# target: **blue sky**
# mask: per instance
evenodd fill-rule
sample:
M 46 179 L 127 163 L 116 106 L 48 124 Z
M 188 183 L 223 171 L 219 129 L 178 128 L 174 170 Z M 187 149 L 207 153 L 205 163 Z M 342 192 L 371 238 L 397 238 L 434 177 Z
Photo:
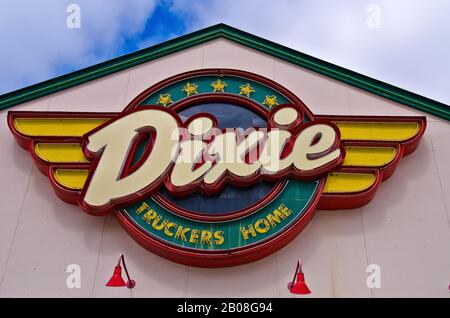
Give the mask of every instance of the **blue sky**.
M 128 53 L 214 24 L 222 22 L 336 64 L 445 103 L 450 105 L 450 20 L 447 15 L 450 10 L 450 1 L 390 0 L 377 1 L 355 0 L 341 1 L 307 0 L 280 0 L 276 1 L 254 0 L 165 0 L 161 1 L 145 0 L 5 0 L 0 3 L 0 39 L 2 46 L 0 53 L 0 94 L 14 90 Z M 70 14 L 66 11 L 69 4 L 77 4 L 80 8 L 81 28 L 67 28 L 66 21 Z

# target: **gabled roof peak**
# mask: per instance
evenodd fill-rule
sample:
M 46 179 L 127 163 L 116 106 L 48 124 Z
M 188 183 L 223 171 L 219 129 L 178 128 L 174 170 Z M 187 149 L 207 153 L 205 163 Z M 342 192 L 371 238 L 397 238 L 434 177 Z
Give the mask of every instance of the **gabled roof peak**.
M 450 121 L 450 107 L 442 103 L 397 87 L 352 71 L 262 38 L 224 24 L 220 23 L 168 41 L 116 58 L 61 76 L 5 94 L 0 96 L 0 109 L 4 109 L 96 79 L 185 49 L 219 38 L 224 38 L 296 65 L 383 97 Z

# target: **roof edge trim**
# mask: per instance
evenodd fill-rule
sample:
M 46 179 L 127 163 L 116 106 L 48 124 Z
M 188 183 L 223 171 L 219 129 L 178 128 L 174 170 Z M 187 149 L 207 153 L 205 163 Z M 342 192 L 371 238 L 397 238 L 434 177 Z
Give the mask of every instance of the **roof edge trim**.
M 64 75 L 5 94 L 0 96 L 0 109 L 4 109 L 44 96 L 118 72 L 159 58 L 221 37 L 301 67 L 388 99 L 411 107 L 443 119 L 450 120 L 450 107 L 445 104 L 380 81 L 308 55 L 224 24 L 218 24 L 195 32 L 116 58 Z

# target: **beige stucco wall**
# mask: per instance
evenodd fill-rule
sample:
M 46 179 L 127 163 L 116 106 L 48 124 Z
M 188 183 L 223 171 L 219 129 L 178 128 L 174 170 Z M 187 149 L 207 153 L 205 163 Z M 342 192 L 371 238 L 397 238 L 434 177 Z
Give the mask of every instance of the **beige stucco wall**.
M 393 177 L 381 185 L 374 200 L 363 208 L 340 211 L 319 211 L 304 231 L 285 248 L 257 262 L 232 268 L 200 269 L 172 263 L 143 249 L 128 236 L 112 215 L 105 217 L 95 217 L 85 214 L 78 207 L 64 203 L 56 197 L 46 177 L 37 171 L 29 155 L 15 143 L 6 125 L 6 111 L 2 111 L 0 126 L 0 218 L 0 296 L 129 297 L 293 297 L 285 286 L 292 277 L 297 257 L 303 258 L 306 278 L 313 293 L 310 297 L 398 297 L 423 296 L 449 297 L 450 269 L 450 170 L 449 123 L 427 115 L 428 127 L 421 144 L 415 153 L 403 159 Z M 300 97 L 315 114 L 386 115 L 424 115 L 415 110 L 356 89 L 224 40 L 216 40 L 119 73 L 12 108 L 16 110 L 119 111 L 142 90 L 171 75 L 199 68 L 222 67 L 251 71 L 279 82 Z M 126 254 L 128 267 L 138 284 L 135 289 L 104 287 L 121 252 Z M 81 265 L 82 284 L 80 289 L 67 289 L 65 269 L 69 263 Z M 366 288 L 366 266 L 373 263 L 381 266 L 381 288 L 372 290 Z

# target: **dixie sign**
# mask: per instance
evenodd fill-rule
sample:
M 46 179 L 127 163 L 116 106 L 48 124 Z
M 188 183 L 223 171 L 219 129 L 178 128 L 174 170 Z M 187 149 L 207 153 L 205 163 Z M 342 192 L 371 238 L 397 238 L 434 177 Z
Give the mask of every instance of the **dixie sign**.
M 390 177 L 401 158 L 415 150 L 425 130 L 427 120 L 423 117 L 315 116 L 298 97 L 277 83 L 257 75 L 237 70 L 221 69 L 207 69 L 184 73 L 165 80 L 147 89 L 130 102 L 121 113 L 33 112 L 8 112 L 8 124 L 19 145 L 29 151 L 41 172 L 47 175 L 57 195 L 64 201 L 78 205 L 89 214 L 100 215 L 115 213 L 123 226 L 138 243 L 161 256 L 184 264 L 206 267 L 229 266 L 256 260 L 277 250 L 297 236 L 314 214 L 315 209 L 335 209 L 356 208 L 369 202 L 382 181 Z

